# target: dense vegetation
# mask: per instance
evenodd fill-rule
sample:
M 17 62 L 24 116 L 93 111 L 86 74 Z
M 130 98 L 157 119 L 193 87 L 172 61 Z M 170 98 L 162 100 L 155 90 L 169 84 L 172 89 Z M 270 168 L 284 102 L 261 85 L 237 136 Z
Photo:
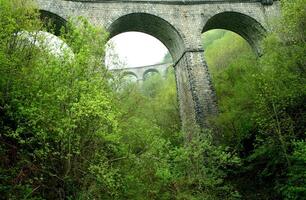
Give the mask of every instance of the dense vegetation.
M 306 195 L 306 186 L 305 171 L 306 161 L 305 152 L 306 148 L 305 137 L 305 89 L 306 77 L 305 73 L 306 56 L 305 40 L 306 1 L 302 0 L 282 2 L 283 18 L 274 26 L 275 30 L 263 42 L 264 55 L 258 60 L 244 41 L 231 33 L 224 34 L 221 30 L 208 34 L 205 39 L 209 41 L 212 36 L 217 37 L 222 33 L 223 37 L 214 41 L 212 45 L 208 42 L 206 57 L 212 73 L 219 101 L 220 114 L 216 120 L 216 127 L 223 133 L 223 144 L 229 147 L 233 152 L 237 152 L 241 160 L 241 167 L 231 174 L 232 182 L 245 199 L 303 199 Z
M 213 31 L 203 38 L 207 58 L 212 74 L 219 100 L 220 115 L 214 121 L 215 129 L 223 136 L 219 145 L 212 143 L 212 133 L 208 130 L 198 135 L 186 145 L 183 134 L 180 130 L 180 122 L 173 71 L 170 67 L 166 79 L 156 75 L 150 77 L 141 85 L 125 81 L 118 76 L 111 75 L 101 64 L 108 35 L 103 29 L 94 27 L 82 18 L 69 22 L 66 28 L 62 30 L 60 38 L 68 44 L 75 55 L 64 49 L 61 55 L 51 54 L 47 47 L 36 43 L 44 39 L 37 31 L 47 29 L 38 18 L 39 15 L 30 1 L 18 0 L 11 1 L 0 0 L 0 195 L 0 199 L 163 199 L 208 199 L 290 199 L 299 200 L 306 196 L 306 172 L 305 111 L 304 102 L 306 94 L 305 81 L 306 48 L 305 43 L 305 23 L 306 19 L 305 0 L 297 0 L 282 3 L 283 17 L 276 23 L 274 33 L 269 34 L 263 43 L 264 56 L 257 59 L 247 44 L 239 37 L 226 31 Z M 32 35 L 33 40 L 27 40 L 17 33 L 26 32 Z

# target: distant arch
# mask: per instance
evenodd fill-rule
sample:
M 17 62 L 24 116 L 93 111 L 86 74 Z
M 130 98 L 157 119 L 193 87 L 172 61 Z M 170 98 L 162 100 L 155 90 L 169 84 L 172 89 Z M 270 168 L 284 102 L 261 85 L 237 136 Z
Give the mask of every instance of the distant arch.
M 260 43 L 264 36 L 265 36 L 266 32 L 265 28 L 256 20 L 253 18 L 247 15 L 241 13 L 235 12 L 223 12 L 213 16 L 208 20 L 203 29 L 202 33 L 214 29 L 223 29 L 228 30 L 234 32 L 238 34 L 246 40 L 250 45 L 257 55 L 261 55 Z
M 134 72 L 130 71 L 124 71 L 123 76 L 123 77 L 127 77 L 130 76 L 135 77 L 136 80 L 140 79 L 138 77 Z
M 62 28 L 66 28 L 67 21 L 63 18 L 56 14 L 49 11 L 43 10 L 39 10 L 40 15 L 40 19 L 41 19 L 44 25 L 47 29 L 48 32 L 52 33 L 57 36 L 58 36 L 61 34 L 61 30 Z
M 157 74 L 161 74 L 160 73 L 157 69 L 151 68 L 149 69 L 147 69 L 143 74 L 143 80 L 146 80 L 147 79 L 149 74 L 153 73 Z
M 150 35 L 160 40 L 168 49 L 170 53 L 174 60 L 178 60 L 184 52 L 185 47 L 183 39 L 179 33 L 170 23 L 163 19 L 157 16 L 151 14 L 143 13 L 132 13 L 120 17 L 113 22 L 108 28 L 108 30 L 110 33 L 110 37 L 113 37 L 121 33 L 132 31 L 142 32 Z

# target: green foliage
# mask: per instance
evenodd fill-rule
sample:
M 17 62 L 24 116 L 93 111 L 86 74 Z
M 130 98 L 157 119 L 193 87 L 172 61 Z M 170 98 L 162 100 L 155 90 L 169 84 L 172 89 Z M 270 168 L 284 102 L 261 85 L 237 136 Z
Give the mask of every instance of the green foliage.
M 221 199 L 302 199 L 306 196 L 305 180 L 306 150 L 305 139 L 305 107 L 304 102 L 306 94 L 305 81 L 305 0 L 282 1 L 283 16 L 273 34 L 269 34 L 263 42 L 264 55 L 259 59 L 253 54 L 249 46 L 244 40 L 233 33 L 222 30 L 215 30 L 208 33 L 203 40 L 206 51 L 205 55 L 208 61 L 219 100 L 220 115 L 214 120 L 216 130 L 221 132 L 222 137 L 219 146 L 212 142 L 212 133 L 206 130 L 195 134 L 189 143 L 185 144 L 184 135 L 180 130 L 180 121 L 173 68 L 169 68 L 167 78 L 156 75 L 148 76 L 142 84 L 121 81 L 121 76 L 110 75 L 102 64 L 104 53 L 104 48 L 108 35 L 103 29 L 92 26 L 83 18 L 70 20 L 59 38 L 67 43 L 72 51 L 63 49 L 60 56 L 52 54 L 44 44 L 45 38 L 37 33 L 45 29 L 32 1 L 16 0 L 12 1 L 0 0 L 0 180 L 1 199 L 140 199 L 216 200 Z M 33 38 L 29 40 L 19 33 L 26 33 Z
M 126 144 L 127 155 L 122 163 L 125 180 L 124 184 L 127 188 L 125 193 L 126 199 L 217 199 L 221 198 L 234 199 L 239 198 L 239 194 L 224 180 L 228 173 L 223 166 L 235 166 L 240 164 L 239 160 L 234 154 L 230 153 L 223 147 L 218 147 L 213 145 L 210 133 L 200 135 L 191 141 L 190 145 L 185 145 L 184 136 L 180 131 L 180 123 L 179 114 L 173 69 L 169 69 L 166 79 L 157 74 L 149 77 L 144 81 L 142 85 L 134 84 L 127 84 L 125 89 L 118 93 L 118 101 L 122 116 L 120 119 L 119 127 L 122 137 L 120 144 Z
M 50 52 L 43 36 L 37 33 L 45 27 L 38 19 L 38 14 L 32 6 L 21 9 L 29 2 L 18 0 L 11 2 L 1 0 L 1 38 L 0 57 L 0 100 L 1 116 L 0 155 L 1 159 L 0 170 L 0 191 L 3 199 L 139 199 L 215 199 L 223 198 L 232 199 L 240 196 L 225 180 L 227 173 L 223 166 L 233 166 L 239 163 L 239 159 L 222 147 L 212 146 L 210 133 L 205 137 L 194 138 L 191 145 L 186 146 L 180 128 L 180 122 L 173 70 L 169 68 L 167 77 L 163 78 L 157 75 L 148 77 L 142 86 L 131 83 L 125 84 L 110 76 L 105 68 L 101 65 L 107 35 L 104 30 L 92 26 L 83 18 L 73 19 L 67 24 L 60 37 L 71 49 L 62 49 L 61 55 L 55 55 Z
M 207 47 L 206 57 L 211 69 L 215 86 L 219 100 L 220 114 L 215 120 L 216 126 L 223 134 L 223 143 L 227 145 L 235 152 L 239 152 L 243 162 L 242 167 L 233 174 L 233 184 L 237 185 L 240 192 L 245 199 L 303 199 L 305 188 L 304 176 L 305 170 L 301 166 L 303 162 L 303 153 L 305 133 L 305 109 L 304 102 L 306 94 L 305 81 L 305 55 L 306 49 L 304 35 L 305 23 L 305 1 L 295 0 L 282 2 L 283 15 L 279 23 L 274 27 L 275 31 L 267 36 L 263 43 L 264 54 L 261 58 L 257 58 L 246 49 L 246 43 L 241 40 L 226 33 L 224 37 L 216 41 L 212 45 Z M 302 157 L 297 158 L 297 154 Z
M 205 48 L 205 56 L 211 70 L 221 70 L 228 67 L 232 62 L 234 62 L 242 56 L 248 56 L 253 58 L 255 57 L 252 52 L 251 47 L 247 44 L 243 38 L 236 34 L 232 32 L 216 29 L 218 30 L 213 30 L 208 32 L 203 35 L 203 45 Z
M 281 26 L 279 27 L 284 34 L 285 37 L 290 38 L 292 38 L 289 40 L 297 41 L 297 40 L 305 42 L 306 32 L 305 33 L 306 19 L 306 1 L 304 0 L 299 0 L 287 1 L 283 0 L 284 1 L 281 1 L 282 5 L 283 15 L 282 20 L 280 24 Z
M 229 33 L 225 30 L 217 29 L 216 30 L 212 30 L 207 32 L 203 35 L 203 45 L 206 50 L 210 47 L 215 45 L 215 42 L 219 42 L 219 39 L 223 38 L 226 33 L 228 34 Z
M 177 173 L 177 179 L 176 184 L 177 190 L 180 190 L 178 194 L 179 199 L 240 199 L 240 195 L 231 185 L 224 181 L 227 176 L 227 172 L 226 168 L 237 167 L 240 163 L 239 158 L 232 154 L 227 152 L 227 150 L 220 146 L 215 146 L 212 142 L 212 136 L 210 132 L 204 132 L 193 138 L 189 145 L 177 149 L 169 154 L 175 157 L 173 159 L 175 167 L 173 171 Z
M 101 66 L 101 55 L 104 51 L 104 45 L 107 38 L 105 32 L 90 25 L 83 18 L 69 23 L 67 31 L 61 37 L 74 49 L 74 59 L 69 59 L 70 55 L 64 55 L 64 60 L 52 55 L 45 49 L 36 45 L 36 41 L 20 41 L 16 33 L 22 31 L 38 31 L 41 27 L 39 21 L 35 19 L 37 14 L 32 8 L 26 9 L 20 6 L 27 5 L 22 1 L 1 1 L 1 19 L 2 37 L 5 44 L 1 45 L 0 52 L 1 57 L 0 61 L 1 71 L 0 85 L 1 131 L 1 157 L 1 174 L 6 174 L 1 179 L 1 194 L 4 199 L 35 199 L 40 197 L 49 199 L 76 198 L 80 189 L 86 190 L 93 187 L 92 181 L 97 181 L 105 170 L 112 181 L 102 179 L 98 182 L 102 185 L 99 189 L 105 191 L 104 195 L 112 197 L 117 189 L 112 183 L 116 179 L 115 172 L 106 162 L 111 154 L 115 158 L 117 154 L 116 146 L 117 138 L 111 135 L 116 132 L 117 126 L 116 116 L 117 112 L 112 103 L 113 96 L 107 82 L 108 75 L 105 68 Z M 99 172 L 94 171 L 96 166 L 101 166 Z
M 306 172 L 305 168 L 306 162 L 306 142 L 304 141 L 295 141 L 293 142 L 294 148 L 292 155 L 290 156 L 290 160 L 292 163 L 289 167 L 287 177 L 288 175 L 288 180 L 286 184 L 282 185 L 284 186 L 280 188 L 281 191 L 284 195 L 285 199 L 302 199 L 305 197 L 306 193 Z

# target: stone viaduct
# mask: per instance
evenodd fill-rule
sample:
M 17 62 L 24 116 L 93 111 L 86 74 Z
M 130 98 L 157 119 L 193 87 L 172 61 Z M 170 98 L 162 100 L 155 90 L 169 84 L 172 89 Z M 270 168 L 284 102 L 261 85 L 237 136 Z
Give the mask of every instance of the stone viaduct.
M 84 16 L 90 20 L 93 24 L 105 27 L 109 32 L 111 37 L 124 32 L 133 31 L 143 32 L 153 36 L 160 40 L 168 49 L 173 59 L 175 71 L 182 127 L 186 132 L 188 137 L 191 137 L 195 129 L 208 127 L 210 117 L 216 115 L 218 112 L 215 93 L 212 85 L 210 75 L 203 54 L 203 49 L 201 41 L 201 34 L 212 29 L 224 29 L 232 31 L 243 37 L 251 46 L 257 54 L 260 54 L 260 42 L 269 28 L 269 21 L 280 14 L 279 1 L 267 0 L 78 0 L 37 0 L 39 8 L 43 17 L 51 18 L 55 23 L 57 28 L 61 27 L 69 17 Z
M 144 81 L 149 73 L 157 73 L 161 75 L 162 77 L 166 77 L 168 70 L 168 68 L 173 66 L 173 63 L 159 63 L 161 64 L 148 65 L 146 66 L 132 67 L 120 69 L 112 69 L 111 71 L 115 73 L 117 72 L 122 73 L 124 73 L 124 75 L 129 75 L 134 76 L 137 81 L 138 82 L 140 83 Z

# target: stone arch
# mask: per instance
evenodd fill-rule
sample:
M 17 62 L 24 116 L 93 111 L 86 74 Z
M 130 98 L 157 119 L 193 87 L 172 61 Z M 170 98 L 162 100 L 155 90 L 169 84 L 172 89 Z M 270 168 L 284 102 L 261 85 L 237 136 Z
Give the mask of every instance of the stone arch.
M 148 69 L 143 73 L 143 80 L 146 80 L 146 76 L 150 73 L 154 73 L 159 74 L 161 73 L 156 69 L 152 68 Z
M 118 18 L 107 28 L 110 33 L 110 37 L 113 37 L 121 33 L 132 31 L 142 32 L 150 35 L 156 38 L 162 42 L 168 49 L 171 55 L 174 60 L 178 60 L 184 52 L 185 47 L 183 39 L 179 33 L 170 23 L 163 19 L 157 16 L 151 14 L 143 13 L 131 13 Z
M 210 30 L 215 29 L 223 29 L 228 30 L 234 32 L 238 34 L 246 40 L 250 45 L 257 55 L 261 55 L 260 42 L 265 35 L 266 34 L 266 30 L 265 29 L 258 21 L 251 17 L 247 15 L 238 12 L 234 12 L 230 11 L 232 12 L 225 12 L 219 13 L 210 18 L 205 25 L 202 32 L 203 33 Z
M 129 76 L 133 76 L 137 79 L 135 80 L 139 80 L 138 76 L 133 72 L 131 71 L 124 71 L 123 76 L 124 77 Z
M 43 10 L 38 10 L 38 16 L 42 22 L 43 28 L 44 29 L 30 32 L 26 30 L 23 30 L 16 33 L 21 41 L 22 42 L 29 42 L 37 47 L 42 50 L 46 50 L 49 53 L 57 57 L 61 57 L 67 59 L 72 59 L 74 56 L 72 49 L 59 37 L 61 32 L 62 27 L 66 27 L 66 23 L 67 23 L 65 19 L 49 11 Z M 67 54 L 70 57 L 66 57 Z
M 50 32 L 57 36 L 59 36 L 61 32 L 62 27 L 66 28 L 67 21 L 63 18 L 56 14 L 49 11 L 43 10 L 39 10 L 40 16 L 40 17 L 42 21 L 46 27 L 48 32 Z

